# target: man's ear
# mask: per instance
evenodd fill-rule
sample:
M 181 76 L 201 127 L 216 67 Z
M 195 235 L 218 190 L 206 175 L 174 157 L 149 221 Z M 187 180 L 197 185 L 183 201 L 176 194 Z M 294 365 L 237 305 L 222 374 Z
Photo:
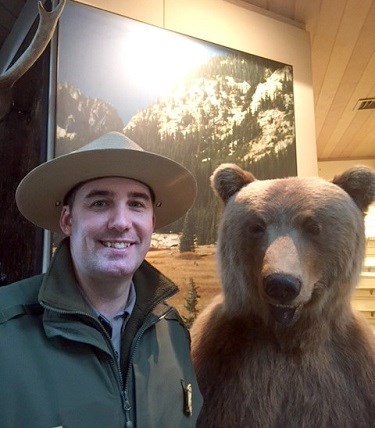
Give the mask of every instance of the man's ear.
M 68 205 L 64 205 L 61 212 L 60 219 L 60 227 L 63 234 L 67 236 L 70 236 L 72 227 L 71 222 L 71 213 L 70 208 Z

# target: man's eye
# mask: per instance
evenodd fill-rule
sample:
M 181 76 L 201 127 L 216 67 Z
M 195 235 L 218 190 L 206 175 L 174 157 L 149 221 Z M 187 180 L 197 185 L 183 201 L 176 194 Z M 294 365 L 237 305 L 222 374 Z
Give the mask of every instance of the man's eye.
M 101 207 L 107 206 L 107 202 L 103 200 L 100 200 L 92 202 L 91 207 L 96 207 L 100 208 Z
M 141 201 L 132 201 L 128 204 L 132 207 L 137 208 L 144 208 L 145 206 L 145 204 Z

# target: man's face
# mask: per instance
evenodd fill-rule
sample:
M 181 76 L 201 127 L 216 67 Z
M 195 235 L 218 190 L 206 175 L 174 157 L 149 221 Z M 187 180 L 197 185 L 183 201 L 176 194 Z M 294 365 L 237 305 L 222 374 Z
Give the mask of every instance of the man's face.
M 61 214 L 60 225 L 64 234 L 70 236 L 71 254 L 79 281 L 93 282 L 91 281 L 118 279 L 130 280 L 135 272 L 142 262 L 149 248 L 155 223 L 154 219 L 152 198 L 148 187 L 141 183 L 130 179 L 115 177 L 110 177 L 90 181 L 78 188 L 72 206 L 64 206 Z

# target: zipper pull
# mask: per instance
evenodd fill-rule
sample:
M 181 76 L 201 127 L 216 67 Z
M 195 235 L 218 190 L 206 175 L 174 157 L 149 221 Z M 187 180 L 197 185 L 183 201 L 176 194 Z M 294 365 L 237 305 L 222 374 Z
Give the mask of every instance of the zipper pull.
M 125 420 L 126 418 L 125 428 L 133 428 L 133 424 L 131 420 L 130 419 L 130 412 L 131 408 L 130 403 L 128 397 L 127 391 L 125 389 L 122 394 L 123 400 L 123 406 L 125 413 Z

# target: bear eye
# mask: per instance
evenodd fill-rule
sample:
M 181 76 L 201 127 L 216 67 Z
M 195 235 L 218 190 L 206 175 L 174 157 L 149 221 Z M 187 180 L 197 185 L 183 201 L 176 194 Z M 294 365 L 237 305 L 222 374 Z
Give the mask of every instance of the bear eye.
M 251 234 L 255 236 L 259 236 L 263 235 L 266 229 L 266 224 L 262 221 L 257 221 L 257 222 L 250 224 L 249 229 Z
M 320 234 L 321 230 L 321 226 L 317 221 L 310 217 L 307 217 L 303 222 L 303 227 L 306 232 L 315 236 Z

